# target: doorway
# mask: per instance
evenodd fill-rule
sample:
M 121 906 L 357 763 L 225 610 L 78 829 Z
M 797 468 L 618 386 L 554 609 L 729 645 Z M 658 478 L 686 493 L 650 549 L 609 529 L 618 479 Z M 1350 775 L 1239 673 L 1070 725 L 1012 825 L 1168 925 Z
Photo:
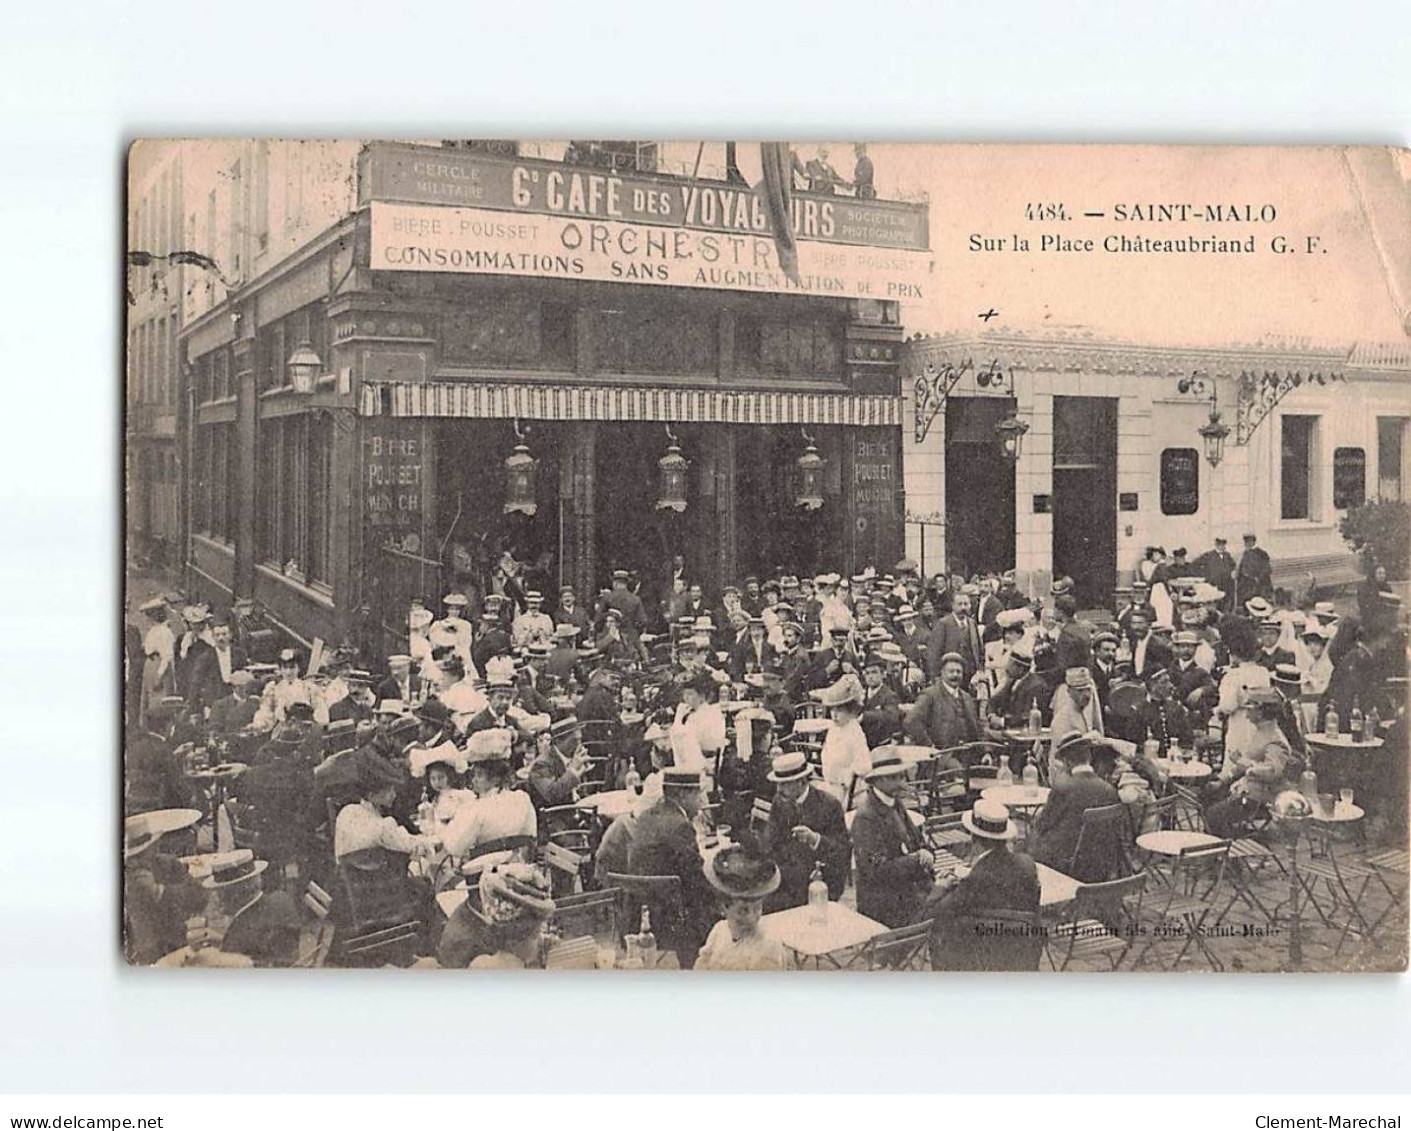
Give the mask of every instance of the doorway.
M 1001 572 L 1015 566 L 1015 467 L 1004 457 L 995 426 L 1016 408 L 1016 401 L 1006 398 L 952 397 L 946 403 L 945 500 L 947 568 L 954 573 Z
M 1053 440 L 1052 555 L 1054 576 L 1071 576 L 1080 609 L 1107 607 L 1111 602 L 1116 580 L 1116 527 L 1117 399 L 1097 397 L 1053 397 Z

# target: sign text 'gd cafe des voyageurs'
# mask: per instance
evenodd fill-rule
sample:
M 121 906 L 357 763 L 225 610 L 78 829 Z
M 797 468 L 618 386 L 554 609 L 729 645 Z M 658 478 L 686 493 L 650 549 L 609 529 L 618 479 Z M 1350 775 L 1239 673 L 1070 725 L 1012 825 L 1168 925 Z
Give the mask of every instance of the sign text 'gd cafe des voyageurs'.
M 609 281 L 763 292 L 803 292 L 840 297 L 919 301 L 926 299 L 934 262 L 929 252 L 929 217 L 926 205 L 795 193 L 790 207 L 798 252 L 800 281 L 796 286 L 780 269 L 764 203 L 750 186 L 608 171 L 544 161 L 514 161 L 455 151 L 386 144 L 369 146 L 362 178 L 371 215 L 372 269 L 377 270 L 454 272 Z

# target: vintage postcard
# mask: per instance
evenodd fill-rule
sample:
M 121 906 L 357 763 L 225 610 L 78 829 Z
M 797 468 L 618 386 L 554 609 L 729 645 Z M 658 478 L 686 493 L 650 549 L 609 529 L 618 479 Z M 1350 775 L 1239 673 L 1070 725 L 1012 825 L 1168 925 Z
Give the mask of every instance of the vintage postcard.
M 122 944 L 129 963 L 158 966 L 911 971 L 1394 971 L 1407 969 L 1407 599 L 1411 506 L 1411 154 L 1377 148 L 1099 147 L 749 142 L 141 140 L 129 152 L 126 266 L 126 556 Z

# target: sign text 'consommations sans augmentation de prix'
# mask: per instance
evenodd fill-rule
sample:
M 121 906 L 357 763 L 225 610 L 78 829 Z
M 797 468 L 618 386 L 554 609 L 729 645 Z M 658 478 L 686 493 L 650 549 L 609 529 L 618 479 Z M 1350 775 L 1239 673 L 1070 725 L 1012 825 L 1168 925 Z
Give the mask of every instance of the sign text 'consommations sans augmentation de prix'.
M 796 285 L 780 268 L 772 236 L 531 213 L 510 214 L 485 209 L 371 202 L 371 264 L 373 270 L 439 272 L 556 278 L 756 292 L 808 293 L 828 296 L 913 302 L 927 299 L 934 264 L 929 252 L 798 240 L 799 281 Z

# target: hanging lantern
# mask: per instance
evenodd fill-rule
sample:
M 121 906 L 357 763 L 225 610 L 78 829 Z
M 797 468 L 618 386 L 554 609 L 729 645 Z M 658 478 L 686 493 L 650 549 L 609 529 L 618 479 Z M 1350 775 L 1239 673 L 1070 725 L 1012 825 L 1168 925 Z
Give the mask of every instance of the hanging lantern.
M 687 470 L 691 464 L 682 454 L 671 428 L 667 426 L 667 435 L 670 441 L 666 454 L 658 460 L 659 472 L 659 492 L 656 509 L 665 509 L 681 513 L 686 509 Z
M 807 444 L 804 454 L 797 459 L 797 487 L 795 501 L 796 506 L 809 511 L 814 511 L 823 507 L 823 475 L 824 461 L 819 454 L 812 437 L 805 431 L 803 435 Z
M 515 419 L 514 426 L 517 442 L 512 453 L 504 462 L 506 474 L 506 496 L 502 513 L 509 514 L 517 512 L 532 517 L 537 512 L 536 493 L 536 476 L 538 461 L 530 456 L 525 440 L 525 435 Z
M 322 367 L 322 360 L 306 339 L 298 345 L 288 358 L 287 369 L 289 380 L 296 394 L 309 396 L 313 392 L 316 379 Z
M 1219 465 L 1223 457 L 1223 446 L 1231 430 L 1222 421 L 1216 409 L 1212 408 L 1210 420 L 1198 430 L 1203 442 L 1205 458 L 1213 469 Z
M 1006 460 L 1012 463 L 1017 462 L 1021 454 L 1023 437 L 1029 429 L 1029 424 L 1019 419 L 1012 410 L 1005 418 L 995 425 L 995 431 L 1000 440 L 1002 453 Z

